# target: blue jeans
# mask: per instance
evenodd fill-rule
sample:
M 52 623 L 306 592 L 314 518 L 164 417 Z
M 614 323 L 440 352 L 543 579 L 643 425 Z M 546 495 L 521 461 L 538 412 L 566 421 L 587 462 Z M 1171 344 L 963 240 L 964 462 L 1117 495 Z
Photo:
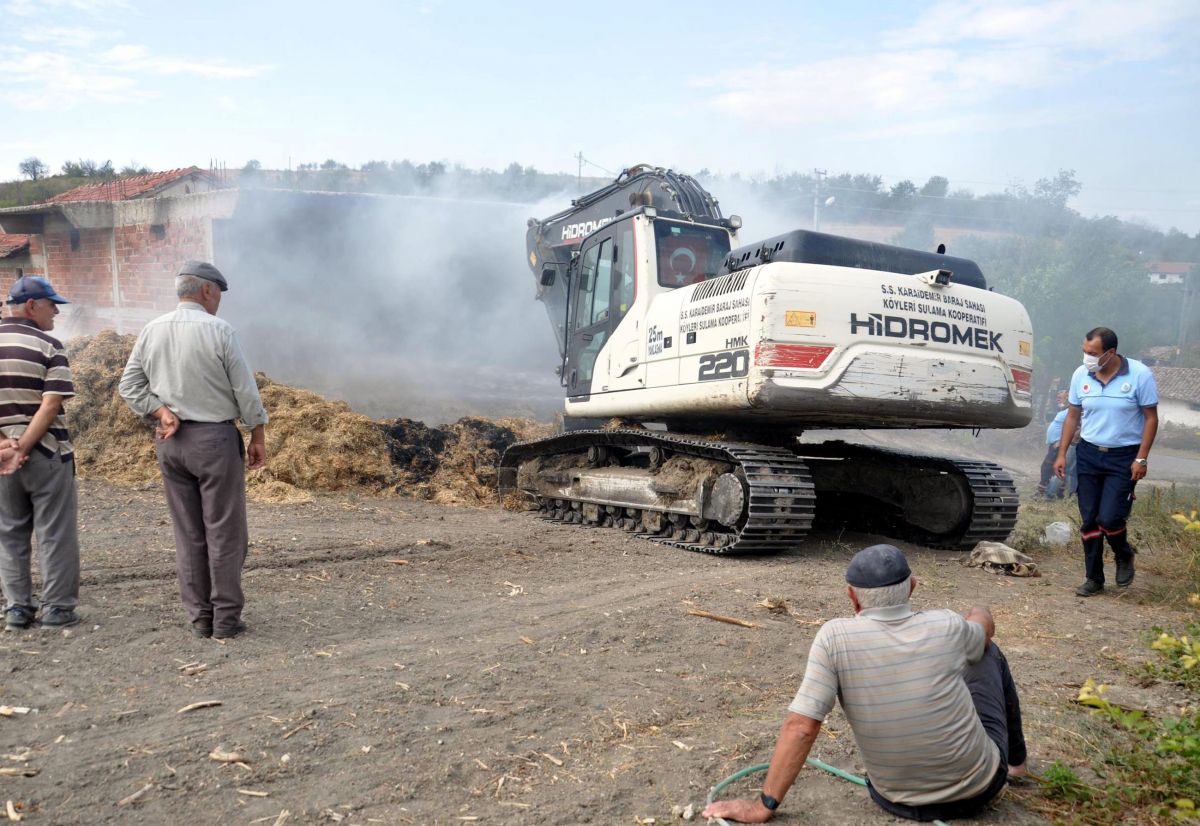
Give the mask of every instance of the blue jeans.
M 1127 540 L 1126 525 L 1133 504 L 1135 484 L 1131 476 L 1131 467 L 1139 449 L 1139 444 L 1103 450 L 1085 441 L 1080 441 L 1077 452 L 1078 500 L 1081 519 L 1081 535 L 1084 553 L 1086 578 L 1099 584 L 1104 585 L 1103 549 L 1106 536 L 1116 560 L 1121 561 L 1131 558 L 1134 552 Z
M 1061 498 L 1077 494 L 1076 468 L 1077 446 L 1073 444 L 1068 447 L 1066 457 L 1065 480 L 1060 479 L 1056 476 L 1052 476 L 1046 488 L 1045 494 L 1047 498 Z

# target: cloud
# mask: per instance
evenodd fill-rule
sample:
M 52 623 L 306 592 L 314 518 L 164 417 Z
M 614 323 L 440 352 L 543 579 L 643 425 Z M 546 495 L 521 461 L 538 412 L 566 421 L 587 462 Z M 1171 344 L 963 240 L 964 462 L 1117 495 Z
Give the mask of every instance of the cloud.
M 11 0 L 4 7 L 4 11 L 12 15 L 24 17 L 43 16 L 48 12 L 64 10 L 93 15 L 97 15 L 113 11 L 127 11 L 132 8 L 128 0 Z
M 182 74 L 217 79 L 234 79 L 258 77 L 270 70 L 270 66 L 259 64 L 236 65 L 225 61 L 202 61 L 152 54 L 148 48 L 140 45 L 122 44 L 108 50 L 99 56 L 100 62 L 121 71 L 157 74 Z
M 1134 5 L 1109 1 L 1053 0 L 1037 3 L 1002 4 L 977 0 L 955 0 L 934 5 L 911 26 L 882 34 L 880 49 L 790 65 L 762 64 L 699 78 L 692 85 L 708 92 L 708 105 L 726 115 L 772 125 L 802 125 L 828 121 L 846 123 L 884 135 L 920 134 L 930 113 L 953 111 L 956 115 L 942 124 L 941 132 L 975 128 L 979 118 L 973 115 L 1008 95 L 1061 86 L 1107 64 L 1163 58 L 1182 47 L 1184 35 L 1200 20 L 1200 5 L 1174 0 L 1152 0 Z
M 160 93 L 153 85 L 158 78 L 169 75 L 189 76 L 220 80 L 240 80 L 258 77 L 272 68 L 264 65 L 236 64 L 225 61 L 203 61 L 152 53 L 147 47 L 123 43 L 100 52 L 67 30 L 52 34 L 47 30 L 46 37 L 58 40 L 50 45 L 58 47 L 38 50 L 17 46 L 0 46 L 0 76 L 6 80 L 0 87 L 0 100 L 20 109 L 46 111 L 66 110 L 88 103 L 139 103 L 159 97 Z M 72 39 L 79 45 L 72 47 Z
M 98 71 L 70 56 L 56 52 L 27 50 L 19 48 L 0 49 L 0 75 L 6 79 L 0 90 L 0 99 L 24 110 L 58 110 L 71 108 L 80 103 L 92 101 L 114 103 L 146 100 L 153 96 L 151 92 L 139 89 L 134 79 L 117 73 Z
M 44 27 L 42 28 L 25 30 L 20 33 L 20 39 L 27 43 L 47 45 L 60 48 L 73 49 L 84 49 L 98 40 L 115 36 L 115 33 L 111 33 L 78 27 Z

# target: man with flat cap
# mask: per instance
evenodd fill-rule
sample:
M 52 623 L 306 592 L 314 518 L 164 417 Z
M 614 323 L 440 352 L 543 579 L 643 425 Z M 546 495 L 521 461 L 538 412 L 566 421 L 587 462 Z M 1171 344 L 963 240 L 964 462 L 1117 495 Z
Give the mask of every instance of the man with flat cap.
M 961 616 L 949 610 L 913 611 L 908 600 L 917 583 L 902 552 L 892 545 L 875 545 L 856 553 L 847 570 L 848 595 L 856 616 L 824 623 L 812 643 L 803 680 L 780 732 L 760 798 L 710 803 L 702 815 L 752 823 L 768 821 L 798 775 L 835 700 L 839 700 L 855 736 L 868 776 L 868 789 L 873 800 L 892 815 L 917 820 L 952 820 L 976 815 L 1003 788 L 1008 778 L 1023 774 L 1026 754 L 1017 693 L 1005 658 L 993 641 L 994 623 L 987 607 L 974 607 Z
M 120 381 L 120 394 L 135 413 L 155 424 L 155 446 L 175 533 L 179 591 L 195 636 L 230 639 L 244 633 L 241 573 L 248 546 L 244 472 L 266 463 L 265 426 L 268 419 L 253 376 L 231 324 L 216 317 L 223 292 L 229 289 L 224 275 L 209 262 L 186 261 L 176 277 L 176 292 L 181 301 L 175 310 L 150 322 L 141 331 Z M 248 451 L 234 421 L 239 420 L 252 431 Z
M 47 629 L 78 624 L 77 606 L 80 575 L 80 559 L 77 522 L 74 452 L 63 409 L 65 400 L 75 395 L 68 359 L 61 342 L 50 334 L 61 304 L 68 303 L 44 277 L 25 276 L 14 282 L 7 297 L 8 316 L 0 322 L 0 432 L 5 437 L 0 445 L 0 551 L 0 581 L 5 599 L 5 630 L 18 631 L 32 627 L 38 613 L 32 597 L 31 562 L 31 536 L 36 531 L 41 575 L 41 625 Z

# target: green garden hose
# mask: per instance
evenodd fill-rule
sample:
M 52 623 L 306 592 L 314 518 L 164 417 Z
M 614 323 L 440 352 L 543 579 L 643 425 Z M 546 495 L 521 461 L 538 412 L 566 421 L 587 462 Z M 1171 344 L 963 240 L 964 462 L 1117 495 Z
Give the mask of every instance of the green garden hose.
M 707 799 L 708 804 L 713 803 L 719 793 L 731 784 L 749 775 L 761 772 L 765 772 L 770 768 L 770 763 L 761 763 L 746 768 L 737 772 L 721 781 L 712 788 Z M 863 778 L 814 758 L 807 758 L 806 764 L 825 771 L 840 778 L 864 787 L 867 785 L 867 781 Z M 714 818 L 720 826 L 732 826 L 722 818 Z M 948 826 L 943 822 L 935 819 L 934 826 Z

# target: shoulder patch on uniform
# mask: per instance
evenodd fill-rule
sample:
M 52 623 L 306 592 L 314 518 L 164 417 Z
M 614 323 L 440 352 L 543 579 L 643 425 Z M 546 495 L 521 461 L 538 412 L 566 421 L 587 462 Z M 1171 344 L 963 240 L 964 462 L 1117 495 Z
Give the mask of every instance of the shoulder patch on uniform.
M 1090 383 L 1085 382 L 1081 386 L 1081 392 L 1086 393 L 1090 392 L 1091 387 Z
M 1120 389 L 1122 393 L 1128 393 L 1132 389 L 1132 385 L 1128 382 L 1126 382 L 1121 385 Z

